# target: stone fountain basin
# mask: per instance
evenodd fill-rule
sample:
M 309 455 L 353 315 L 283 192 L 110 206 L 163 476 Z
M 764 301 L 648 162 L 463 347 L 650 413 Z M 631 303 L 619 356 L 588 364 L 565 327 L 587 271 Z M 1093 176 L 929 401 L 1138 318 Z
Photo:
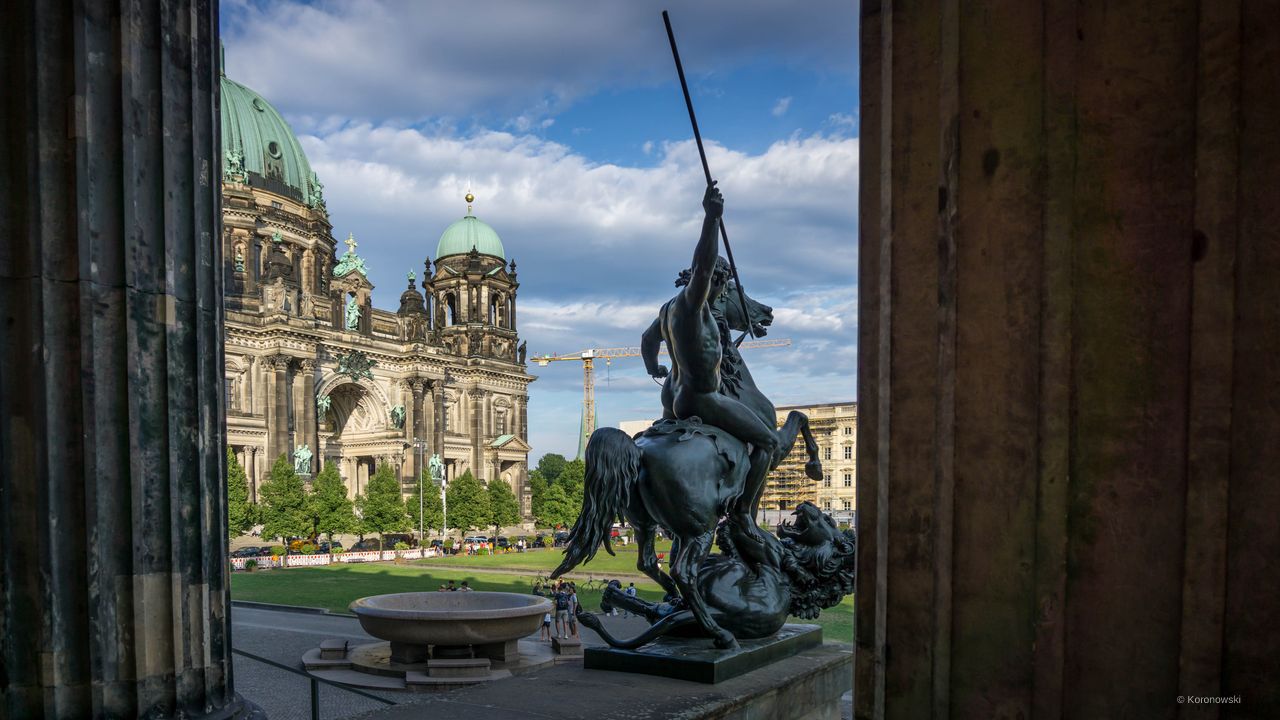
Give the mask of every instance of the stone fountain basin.
M 537 631 L 545 614 L 551 612 L 552 604 L 548 599 L 531 595 L 497 592 L 441 592 L 435 591 L 388 594 L 361 598 L 351 603 L 349 607 L 358 617 L 364 631 L 374 637 L 396 643 L 451 646 L 491 644 L 517 640 Z

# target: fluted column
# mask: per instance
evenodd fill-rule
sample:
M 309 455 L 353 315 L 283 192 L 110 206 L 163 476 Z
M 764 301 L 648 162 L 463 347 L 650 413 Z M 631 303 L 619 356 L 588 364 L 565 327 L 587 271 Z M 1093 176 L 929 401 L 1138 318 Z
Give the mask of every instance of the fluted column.
M 258 503 L 258 498 L 257 494 L 259 478 L 259 467 L 261 452 L 260 448 L 254 446 L 248 447 L 248 455 L 249 459 L 248 472 L 251 502 Z
M 433 452 L 438 453 L 445 459 L 445 439 L 447 420 L 445 401 L 445 395 L 443 385 L 440 381 L 435 381 L 431 388 L 433 407 L 433 414 L 436 422 L 432 433 L 433 441 Z
M 0 4 L 6 108 L 0 115 L 0 501 L 0 717 L 29 719 L 99 717 L 198 718 L 243 716 L 246 709 L 231 687 L 226 548 L 224 385 L 219 209 L 216 3 L 111 4 L 47 0 Z
M 1096 3 L 1059 0 L 922 3 L 866 0 L 862 3 L 857 485 L 858 559 L 854 711 L 857 718 L 1014 718 L 1039 719 L 1280 717 L 1276 661 L 1280 655 L 1280 491 L 1280 398 L 1280 204 L 1277 200 L 1280 29 L 1274 4 L 1242 0 Z
M 300 416 L 298 424 L 302 441 L 308 444 L 312 454 L 312 463 L 311 468 L 313 477 L 319 473 L 322 460 L 319 449 L 317 426 L 317 414 L 315 392 L 315 359 L 305 358 L 299 361 L 299 369 L 302 379 L 302 395 L 297 404 L 300 408 Z
M 483 451 L 484 447 L 483 434 L 483 411 L 484 391 L 478 388 L 473 388 L 468 391 L 470 402 L 470 414 L 471 456 L 472 474 L 483 482 L 486 478 L 483 472 Z
M 271 395 L 268 402 L 271 413 L 267 423 L 269 440 L 267 464 L 269 468 L 281 454 L 289 454 L 292 449 L 289 442 L 288 417 L 288 399 L 289 367 L 292 360 L 288 355 L 274 355 L 266 358 L 272 370 Z

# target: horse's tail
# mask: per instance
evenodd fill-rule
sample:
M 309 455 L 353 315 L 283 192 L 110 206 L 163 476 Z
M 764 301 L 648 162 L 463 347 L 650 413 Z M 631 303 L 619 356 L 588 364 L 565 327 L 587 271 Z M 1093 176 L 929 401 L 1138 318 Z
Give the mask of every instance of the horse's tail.
M 584 612 L 577 615 L 577 619 L 585 626 L 594 631 L 612 647 L 624 649 L 634 649 L 666 635 L 679 628 L 696 624 L 697 620 L 692 612 L 688 610 L 681 610 L 665 617 L 650 626 L 637 636 L 629 639 L 621 639 L 613 637 L 596 616 Z
M 571 530 L 565 553 L 566 557 L 550 576 L 555 578 L 592 559 L 602 543 L 610 554 L 614 554 L 611 544 L 610 531 L 614 519 L 624 512 L 630 492 L 640 472 L 641 452 L 629 435 L 616 428 L 600 428 L 591 435 L 586 450 L 584 495 L 581 513 Z

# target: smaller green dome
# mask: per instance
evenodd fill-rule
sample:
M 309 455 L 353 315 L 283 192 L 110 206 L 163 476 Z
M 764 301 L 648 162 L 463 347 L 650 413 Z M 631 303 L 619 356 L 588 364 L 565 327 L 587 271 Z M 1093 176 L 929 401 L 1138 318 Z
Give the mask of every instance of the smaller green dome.
M 505 260 L 505 252 L 498 234 L 488 225 L 477 218 L 468 211 L 467 215 L 448 226 L 440 237 L 436 253 L 436 258 L 469 253 L 474 247 L 479 253 L 498 257 Z

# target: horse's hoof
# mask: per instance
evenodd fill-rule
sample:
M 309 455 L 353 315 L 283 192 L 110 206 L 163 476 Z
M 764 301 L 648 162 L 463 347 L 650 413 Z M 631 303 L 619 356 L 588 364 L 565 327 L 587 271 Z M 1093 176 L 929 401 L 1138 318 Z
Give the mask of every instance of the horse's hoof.
M 807 477 L 812 480 L 819 481 L 823 479 L 823 473 L 821 461 L 814 460 L 806 462 L 805 469 Z
M 717 634 L 713 643 L 717 649 L 727 650 L 728 649 L 737 649 L 739 645 L 735 637 L 727 631 L 722 631 L 722 633 Z

